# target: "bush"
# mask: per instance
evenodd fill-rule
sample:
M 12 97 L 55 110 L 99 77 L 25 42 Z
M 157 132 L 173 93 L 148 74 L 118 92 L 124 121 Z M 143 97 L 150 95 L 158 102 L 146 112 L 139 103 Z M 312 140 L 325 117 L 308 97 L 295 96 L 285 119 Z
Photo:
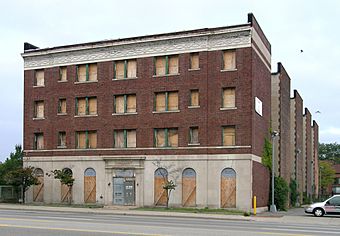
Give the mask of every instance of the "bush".
M 291 179 L 289 187 L 290 191 L 290 202 L 291 206 L 295 206 L 297 202 L 298 196 L 299 192 L 298 194 L 297 188 L 297 184 L 295 180 Z
M 303 195 L 303 204 L 311 204 L 312 202 L 311 197 L 307 195 L 307 192 L 304 192 Z
M 275 184 L 274 201 L 276 206 L 278 210 L 286 210 L 287 203 L 288 199 L 289 188 L 287 182 L 281 177 L 275 177 Z

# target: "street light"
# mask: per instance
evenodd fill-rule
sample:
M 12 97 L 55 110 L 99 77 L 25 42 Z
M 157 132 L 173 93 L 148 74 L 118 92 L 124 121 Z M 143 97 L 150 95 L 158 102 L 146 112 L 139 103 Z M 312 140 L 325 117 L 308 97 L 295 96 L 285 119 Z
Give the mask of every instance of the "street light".
M 277 212 L 276 206 L 274 202 L 274 190 L 275 186 L 274 181 L 274 171 L 275 173 L 274 166 L 275 168 L 274 161 L 274 154 L 275 146 L 274 144 L 275 138 L 279 136 L 279 132 L 275 131 L 274 130 L 271 134 L 272 144 L 272 203 L 270 207 L 270 212 Z

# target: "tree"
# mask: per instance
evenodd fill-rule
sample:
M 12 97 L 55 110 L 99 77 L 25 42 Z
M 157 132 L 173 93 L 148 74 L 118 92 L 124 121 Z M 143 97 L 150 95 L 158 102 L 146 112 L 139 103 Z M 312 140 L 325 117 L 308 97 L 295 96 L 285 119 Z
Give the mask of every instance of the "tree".
M 334 143 L 320 143 L 319 146 L 319 160 L 327 160 L 331 161 L 335 164 L 340 164 L 340 144 L 337 144 L 336 142 Z
M 38 185 L 39 183 L 38 179 L 35 177 L 34 172 L 35 168 L 33 167 L 26 167 L 22 168 L 18 168 L 14 170 L 10 171 L 6 174 L 5 174 L 4 178 L 7 184 L 22 188 L 22 198 L 24 204 L 25 202 L 25 194 L 29 187 L 33 185 Z
M 14 153 L 10 153 L 10 157 L 6 159 L 4 163 L 0 164 L 0 185 L 4 185 L 8 183 L 7 182 L 5 179 L 5 175 L 10 172 L 18 169 L 22 168 L 23 164 L 23 153 L 21 145 L 16 145 L 15 147 L 15 151 Z
M 166 191 L 166 208 L 169 208 L 169 202 L 172 191 L 174 191 L 176 188 L 177 187 L 176 182 L 179 176 L 178 172 L 182 169 L 178 168 L 175 168 L 174 165 L 163 165 L 160 159 L 157 161 L 152 163 L 158 168 L 159 168 L 167 170 L 168 173 L 166 173 L 162 171 L 159 172 L 161 175 L 163 179 L 163 184 L 162 188 Z M 168 178 L 173 178 L 171 179 Z
M 276 205 L 279 210 L 286 210 L 288 197 L 289 189 L 287 182 L 282 177 L 278 176 L 279 177 L 275 177 L 275 185 L 274 200 Z
M 262 164 L 267 167 L 270 171 L 271 173 L 272 165 L 272 145 L 268 138 L 265 138 L 263 150 L 262 159 Z
M 325 189 L 326 188 L 334 182 L 335 178 L 335 170 L 332 166 L 332 164 L 328 161 L 320 161 L 319 163 L 320 173 L 319 171 L 320 179 L 321 194 L 322 196 Z
M 68 197 L 68 203 L 71 204 L 72 198 L 72 190 L 73 184 L 75 180 L 73 177 L 72 171 L 70 169 L 66 168 L 62 170 L 56 169 L 52 171 L 51 172 L 51 173 L 47 175 L 49 176 L 53 175 L 55 179 L 59 179 L 61 183 L 62 184 L 67 186 L 70 197 Z

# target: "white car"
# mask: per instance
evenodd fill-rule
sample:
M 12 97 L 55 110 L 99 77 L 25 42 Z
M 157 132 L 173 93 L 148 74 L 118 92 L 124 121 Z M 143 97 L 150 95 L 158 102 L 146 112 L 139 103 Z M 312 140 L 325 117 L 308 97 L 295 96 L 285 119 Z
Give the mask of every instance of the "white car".
M 314 216 L 318 217 L 322 216 L 326 214 L 340 214 L 340 195 L 335 195 L 323 202 L 320 202 L 314 203 L 310 205 L 305 208 L 305 213 L 312 214 L 314 214 Z

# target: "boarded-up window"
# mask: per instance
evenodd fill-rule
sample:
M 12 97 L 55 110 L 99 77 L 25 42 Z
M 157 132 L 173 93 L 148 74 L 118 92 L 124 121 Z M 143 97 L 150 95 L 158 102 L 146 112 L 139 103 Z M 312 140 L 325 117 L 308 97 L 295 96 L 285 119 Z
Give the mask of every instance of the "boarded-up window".
M 59 77 L 59 81 L 67 81 L 67 67 L 60 67 L 59 73 L 60 73 Z
M 136 78 L 137 76 L 137 65 L 136 60 L 128 60 L 127 65 L 127 77 L 130 78 Z
M 81 131 L 83 132 L 77 132 L 76 137 L 77 141 L 76 139 L 77 143 L 77 148 L 84 149 L 87 147 L 87 136 L 86 131 Z
M 66 112 L 66 99 L 59 99 L 58 104 L 58 114 L 66 114 L 67 110 Z
M 38 184 L 33 186 L 33 201 L 36 202 L 43 202 L 44 198 L 44 173 L 42 169 L 38 168 L 36 168 L 33 173 L 36 178 L 37 178 L 38 182 Z
M 182 205 L 185 207 L 192 207 L 196 206 L 196 174 L 195 170 L 191 168 L 188 168 L 184 170 L 182 176 Z
M 198 135 L 199 135 L 199 131 L 198 127 L 190 127 L 190 135 L 189 133 L 190 137 L 189 142 L 191 144 L 199 144 L 199 140 Z
M 95 131 L 89 131 L 88 134 L 88 148 L 97 148 L 97 132 Z
M 236 68 L 236 56 L 235 51 L 231 50 L 227 51 L 224 51 L 223 54 L 223 70 L 231 70 Z
M 97 64 L 89 64 L 88 69 L 88 81 L 97 81 Z
M 39 150 L 45 149 L 44 148 L 44 138 L 43 133 L 35 133 L 34 136 L 34 149 Z
M 125 77 L 125 61 L 119 61 L 115 62 L 115 79 L 124 79 Z
M 191 91 L 190 100 L 190 106 L 199 106 L 199 90 L 191 90 L 190 93 Z
M 166 73 L 166 57 L 157 57 L 155 60 L 155 74 L 158 75 L 165 75 Z
M 166 111 L 166 93 L 157 93 L 156 92 L 155 111 Z
M 168 74 L 178 74 L 179 69 L 178 62 L 178 57 L 177 55 L 175 56 L 169 56 L 168 62 L 169 66 L 169 70 Z
M 162 187 L 167 183 L 168 179 L 168 173 L 166 169 L 163 168 L 159 168 L 155 171 L 154 176 L 154 204 L 157 206 L 165 206 L 167 202 L 167 191 Z
M 117 148 L 131 148 L 136 147 L 136 130 L 115 130 L 114 133 L 114 147 Z
M 176 129 L 168 129 L 168 146 L 171 147 L 178 147 L 178 130 Z
M 87 81 L 87 66 L 85 65 L 81 65 L 77 66 L 77 81 L 79 82 L 83 82 Z
M 124 113 L 125 111 L 124 99 L 124 95 L 118 95 L 120 96 L 115 96 L 114 102 L 115 106 L 115 113 Z
M 37 86 L 44 86 L 44 70 L 36 70 L 35 72 L 35 76 L 34 85 Z
M 235 127 L 233 126 L 225 126 L 227 127 L 223 127 L 223 146 L 234 146 L 235 144 Z
M 87 168 L 84 173 L 84 202 L 87 203 L 95 203 L 96 201 L 96 173 L 94 169 L 92 168 Z
M 168 109 L 166 110 L 173 111 L 178 110 L 178 92 L 169 92 L 168 95 Z
M 44 101 L 36 101 L 35 104 L 35 118 L 44 118 Z
M 223 91 L 223 100 L 222 98 L 223 102 L 222 107 L 225 108 L 234 108 L 235 106 L 235 88 L 224 88 Z
M 66 147 L 66 132 L 64 131 L 62 131 L 58 133 L 58 147 Z
M 127 95 L 127 104 L 126 108 L 127 107 L 126 111 L 127 113 L 131 113 L 136 112 L 136 95 L 134 94 L 130 95 Z
M 221 198 L 221 208 L 235 208 L 236 206 L 236 172 L 231 168 L 225 168 L 221 173 L 221 189 L 220 191 L 221 195 L 220 200 Z
M 199 69 L 199 53 L 191 53 L 190 56 L 190 69 Z
M 77 112 L 76 114 L 80 116 L 82 115 L 86 115 L 86 98 L 77 98 L 76 105 L 77 103 Z
M 155 96 L 155 111 L 174 111 L 178 110 L 178 92 L 163 92 L 161 93 L 156 93 Z
M 95 97 L 92 97 L 88 98 L 88 112 L 89 110 L 88 114 L 91 115 L 96 115 L 97 113 L 97 98 Z
M 178 129 L 176 128 L 172 128 L 170 129 L 167 128 L 163 129 L 155 129 L 154 132 L 154 146 L 157 147 L 178 147 Z
M 127 138 L 126 136 L 127 141 L 127 145 L 128 149 L 130 147 L 136 147 L 136 130 L 127 130 Z
M 95 131 L 79 131 L 77 132 L 76 133 L 76 148 L 84 149 L 91 148 L 96 148 L 97 146 L 97 132 Z

